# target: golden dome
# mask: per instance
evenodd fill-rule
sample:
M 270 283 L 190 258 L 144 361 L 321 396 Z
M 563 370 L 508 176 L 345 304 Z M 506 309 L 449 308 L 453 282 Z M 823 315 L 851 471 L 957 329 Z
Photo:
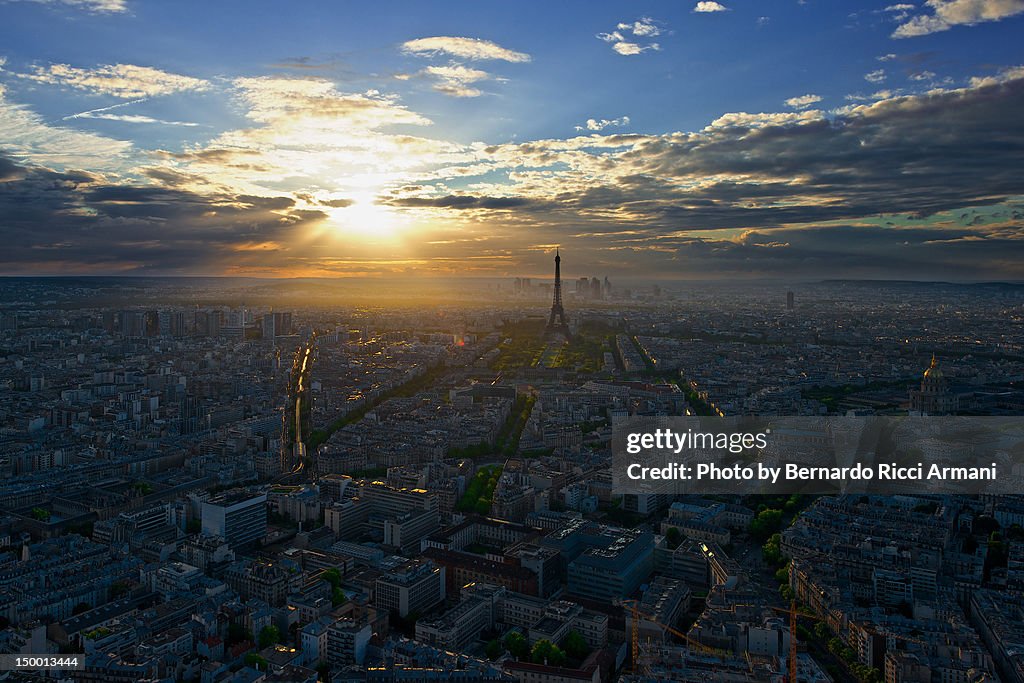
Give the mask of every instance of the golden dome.
M 942 371 L 938 366 L 938 362 L 936 356 L 933 354 L 929 368 L 924 371 L 924 378 L 929 379 L 940 379 L 944 376 Z

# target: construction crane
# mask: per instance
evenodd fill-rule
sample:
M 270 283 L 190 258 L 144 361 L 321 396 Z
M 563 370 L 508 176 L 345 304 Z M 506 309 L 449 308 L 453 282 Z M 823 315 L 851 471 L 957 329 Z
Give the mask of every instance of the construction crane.
M 789 620 L 790 642 L 788 660 L 787 683 L 797 683 L 797 638 L 796 634 L 797 620 L 797 608 L 795 599 L 792 599 L 788 609 L 784 608 L 771 606 L 771 610 L 789 614 Z M 821 620 L 818 616 L 804 615 L 815 620 Z
M 687 634 L 668 625 L 662 623 L 637 609 L 638 600 L 628 599 L 619 601 L 620 605 L 631 613 L 633 620 L 631 638 L 632 669 L 635 674 L 638 670 L 639 654 L 639 620 L 643 619 L 682 639 L 691 647 L 701 652 L 723 658 L 730 656 L 730 652 L 709 646 L 691 637 Z

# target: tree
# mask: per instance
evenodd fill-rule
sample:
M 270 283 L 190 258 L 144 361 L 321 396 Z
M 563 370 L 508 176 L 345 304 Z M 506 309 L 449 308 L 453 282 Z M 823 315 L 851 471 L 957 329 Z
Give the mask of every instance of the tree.
M 280 640 L 280 631 L 275 625 L 268 625 L 261 630 L 259 636 L 259 647 L 262 649 L 277 644 Z
M 585 639 L 575 630 L 571 630 L 566 636 L 562 643 L 562 647 L 565 653 L 570 657 L 577 660 L 584 660 L 589 653 L 590 649 Z
M 31 511 L 31 516 L 36 520 L 46 522 L 50 520 L 51 514 L 49 511 L 44 508 L 38 507 L 34 507 Z
M 757 514 L 751 523 L 749 528 L 749 532 L 752 537 L 758 540 L 764 541 L 781 528 L 782 511 L 778 509 L 765 509 Z
M 526 659 L 530 653 L 528 642 L 521 632 L 513 631 L 506 636 L 504 641 L 505 649 L 511 654 L 519 660 Z
M 531 661 L 536 664 L 545 664 L 551 666 L 560 666 L 565 663 L 566 657 L 564 652 L 557 646 L 553 644 L 550 640 L 543 639 L 536 642 L 531 652 Z
M 491 639 L 487 644 L 485 650 L 486 657 L 491 660 L 497 660 L 505 651 L 500 641 L 496 639 Z
M 73 607 L 72 611 L 72 615 L 78 615 L 90 610 L 92 606 L 86 602 L 80 602 Z
M 186 524 L 186 532 L 190 534 L 195 534 L 201 532 L 201 521 L 198 519 L 190 519 Z
M 673 549 L 678 548 L 682 541 L 682 535 L 678 527 L 671 526 L 666 532 L 666 539 L 669 546 Z
M 329 663 L 321 661 L 316 667 L 316 670 L 318 674 L 318 681 L 328 682 L 330 678 L 330 667 Z
M 332 588 L 338 588 L 341 582 L 341 578 L 339 570 L 333 567 L 325 570 L 321 573 L 321 578 L 329 583 Z
M 781 534 L 775 532 L 762 547 L 763 556 L 766 563 L 773 565 L 778 565 L 783 564 L 786 560 L 781 551 Z

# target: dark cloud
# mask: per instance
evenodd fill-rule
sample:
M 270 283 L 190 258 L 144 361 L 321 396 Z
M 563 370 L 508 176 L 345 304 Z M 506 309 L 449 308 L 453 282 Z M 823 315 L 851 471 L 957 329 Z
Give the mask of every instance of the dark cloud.
M 173 187 L 108 184 L 95 175 L 79 172 L 58 172 L 38 167 L 21 167 L 0 156 L 0 173 L 13 178 L 0 183 L 0 233 L 5 245 L 0 261 L 0 271 L 26 273 L 89 269 L 117 271 L 136 270 L 159 273 L 215 273 L 244 264 L 255 256 L 247 245 L 271 245 L 290 242 L 297 228 L 325 219 L 323 212 L 295 210 L 293 198 L 221 194 L 204 195 Z
M 490 197 L 466 195 L 448 195 L 439 197 L 409 197 L 386 200 L 386 203 L 397 206 L 421 208 L 430 207 L 456 209 L 483 209 L 500 210 L 533 206 L 537 203 L 525 198 L 515 197 Z
M 676 272 L 696 277 L 833 277 L 837 276 L 879 279 L 934 279 L 957 280 L 1024 279 L 1024 228 L 1013 228 L 995 233 L 977 229 L 909 228 L 840 225 L 763 231 L 751 230 L 732 240 L 693 237 L 657 239 L 657 248 L 671 251 L 671 259 L 661 263 L 664 273 Z M 628 239 L 621 242 L 622 248 L 635 249 L 640 259 L 647 245 L 643 239 L 631 246 Z
M 856 219 L 890 213 L 926 217 L 942 211 L 990 205 L 1024 193 L 1024 176 L 1018 171 L 1024 147 L 1024 78 L 1010 78 L 976 87 L 896 98 L 817 118 L 775 114 L 726 116 L 704 131 L 653 136 L 611 136 L 567 151 L 563 141 L 541 141 L 484 150 L 518 160 L 508 165 L 552 169 L 551 197 L 559 206 L 584 216 L 618 210 L 624 223 L 657 233 L 724 228 L 765 228 Z M 406 206 L 431 206 L 457 209 L 486 207 L 461 197 L 419 198 L 397 202 Z M 577 161 L 580 154 L 587 154 L 599 172 L 590 172 L 590 178 L 557 165 Z M 518 188 L 531 198 L 520 206 L 537 209 L 536 186 L 509 187 L 513 198 Z M 560 193 L 558 177 L 583 188 Z M 619 144 L 625 151 L 607 151 Z M 498 208 L 516 208 L 512 201 Z

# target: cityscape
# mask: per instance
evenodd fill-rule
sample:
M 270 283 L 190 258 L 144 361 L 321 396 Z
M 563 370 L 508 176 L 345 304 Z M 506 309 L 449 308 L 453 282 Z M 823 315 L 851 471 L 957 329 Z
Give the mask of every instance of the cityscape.
M 0 682 L 108 683 L 1024 683 L 1024 440 L 1011 438 L 1024 424 L 1024 0 L 523 2 L 266 3 L 262 0 L 0 0 Z M 632 441 L 638 481 L 623 489 L 623 425 L 656 425 L 655 447 Z M 878 488 L 846 486 L 864 458 L 894 475 Z M 722 489 L 687 478 L 692 462 L 724 472 Z M 686 443 L 675 425 L 730 423 L 739 430 L 701 429 Z M 729 460 L 708 462 L 706 443 L 721 437 Z M 785 463 L 799 471 L 791 488 L 774 485 Z M 662 435 L 680 462 L 658 460 Z M 944 488 L 918 474 L 935 470 L 953 482 Z M 844 458 L 819 455 L 843 438 Z
M 433 307 L 275 307 L 293 285 L 241 280 L 202 285 L 208 301 L 188 304 L 190 280 L 14 279 L 0 283 L 3 400 L 0 647 L 6 652 L 81 654 L 85 666 L 73 680 L 336 681 L 958 680 L 1021 680 L 1024 627 L 1024 503 L 1017 496 L 844 496 L 613 496 L 610 469 L 611 420 L 621 415 L 1019 415 L 1024 407 L 1024 286 L 827 281 L 729 290 L 651 285 L 629 290 L 596 275 L 561 280 L 520 278 L 474 287 L 445 305 Z

